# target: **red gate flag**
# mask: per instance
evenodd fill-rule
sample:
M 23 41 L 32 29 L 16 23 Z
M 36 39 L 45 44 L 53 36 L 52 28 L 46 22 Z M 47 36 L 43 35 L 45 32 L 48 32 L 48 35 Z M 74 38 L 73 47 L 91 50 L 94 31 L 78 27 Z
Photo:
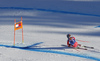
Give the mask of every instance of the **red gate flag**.
M 22 21 L 18 21 L 20 22 L 15 23 L 15 28 L 14 26 L 15 30 L 22 29 L 23 28 Z

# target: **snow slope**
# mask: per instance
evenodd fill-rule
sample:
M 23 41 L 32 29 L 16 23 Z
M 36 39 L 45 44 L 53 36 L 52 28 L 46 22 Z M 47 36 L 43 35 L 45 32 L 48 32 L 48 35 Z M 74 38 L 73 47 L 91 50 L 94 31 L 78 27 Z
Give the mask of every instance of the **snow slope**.
M 100 2 L 98 1 L 60 1 L 62 0 L 56 1 L 57 0 L 51 1 L 38 1 L 28 0 L 30 1 L 24 0 L 18 1 L 10 0 L 8 1 L 4 0 L 0 0 L 0 61 L 62 61 L 60 60 L 64 61 L 68 60 L 69 61 L 100 61 L 100 38 L 100 29 L 99 27 L 95 28 L 96 26 L 100 26 L 100 13 L 99 11 L 100 7 Z M 92 46 L 96 48 L 94 49 L 85 50 L 77 49 L 77 50 L 62 46 L 60 45 L 66 45 L 67 37 L 66 39 L 66 34 L 68 34 L 69 33 L 77 39 L 75 40 L 90 41 L 87 43 L 88 42 L 84 42 L 76 41 L 80 44 L 88 46 Z M 22 40 L 21 36 L 22 36 L 21 30 L 17 30 L 16 33 L 16 42 L 15 47 L 13 46 L 14 32 L 14 20 L 15 18 L 18 23 L 21 19 L 22 16 L 23 18 L 24 36 L 24 43 L 23 45 L 21 40 Z M 11 47 L 12 46 L 14 47 Z M 22 48 L 23 47 L 25 48 Z M 75 59 L 72 59 L 73 58 Z

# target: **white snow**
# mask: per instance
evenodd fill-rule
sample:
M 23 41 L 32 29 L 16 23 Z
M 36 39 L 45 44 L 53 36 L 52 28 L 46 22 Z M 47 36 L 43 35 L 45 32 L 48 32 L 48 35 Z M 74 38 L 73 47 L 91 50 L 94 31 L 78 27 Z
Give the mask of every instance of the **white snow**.
M 62 0 L 56 1 L 58 0 L 50 1 L 45 1 L 22 0 L 18 1 L 12 0 L 6 1 L 8 0 L 0 0 L 0 61 L 100 61 L 100 38 L 100 29 L 99 27 L 95 28 L 95 27 L 100 25 L 100 13 L 99 11 L 100 7 L 100 2 L 95 1 L 91 0 L 87 1 L 67 1 L 60 1 Z M 65 45 L 67 44 L 67 40 L 66 35 L 69 34 L 70 34 L 76 38 L 77 43 L 88 46 L 92 46 L 96 49 L 83 50 L 79 49 L 73 49 L 66 47 L 60 45 Z M 22 45 L 22 31 L 21 29 L 16 31 L 15 35 L 16 37 L 15 46 L 18 46 L 16 47 L 10 47 L 8 46 L 13 46 L 14 36 L 14 20 L 15 18 L 18 23 L 21 19 L 22 16 L 23 22 L 24 39 L 24 43 Z M 26 47 L 28 46 L 31 46 L 32 47 L 27 48 L 24 49 L 19 47 Z M 78 40 L 87 41 L 89 42 L 83 42 L 77 41 Z

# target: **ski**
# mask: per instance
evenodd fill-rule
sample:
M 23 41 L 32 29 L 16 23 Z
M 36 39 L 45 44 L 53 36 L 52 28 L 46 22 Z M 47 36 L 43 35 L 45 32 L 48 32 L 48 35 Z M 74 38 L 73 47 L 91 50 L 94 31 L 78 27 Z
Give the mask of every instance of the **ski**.
M 83 46 L 80 44 L 77 45 L 80 47 L 89 48 L 90 49 L 94 49 L 94 47 L 86 46 L 83 45 Z
M 87 48 L 83 48 L 79 47 L 76 49 L 88 50 Z
M 85 50 L 89 50 L 86 48 L 78 47 L 76 48 L 75 49 L 75 50 L 80 49 Z M 62 45 L 60 46 L 69 47 L 66 45 Z M 71 48 L 70 46 L 69 48 Z
M 94 47 L 84 46 L 82 47 L 87 48 L 94 49 Z

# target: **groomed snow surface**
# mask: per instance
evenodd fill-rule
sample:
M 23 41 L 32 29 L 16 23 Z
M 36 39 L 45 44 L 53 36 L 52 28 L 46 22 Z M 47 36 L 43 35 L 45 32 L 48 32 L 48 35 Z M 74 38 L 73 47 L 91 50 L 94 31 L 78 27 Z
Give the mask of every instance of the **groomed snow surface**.
M 11 4 L 5 7 L 6 6 L 0 5 L 3 7 L 0 7 L 0 61 L 100 61 L 100 27 L 99 29 L 100 23 L 100 16 L 98 12 L 99 10 L 94 9 L 94 11 L 90 9 L 92 9 L 93 9 L 92 4 L 93 2 L 88 2 L 90 5 L 91 3 L 90 7 L 86 2 L 83 2 L 83 4 L 87 4 L 90 8 L 87 9 L 89 10 L 85 10 L 86 8 L 86 6 L 82 6 L 84 7 L 84 10 L 81 10 L 79 11 L 78 9 L 81 9 L 81 3 L 80 6 L 76 5 L 75 6 L 77 6 L 77 10 L 76 8 L 75 10 L 74 5 L 75 4 L 78 2 L 72 2 L 73 3 L 72 6 L 69 4 L 72 8 L 67 8 L 66 7 L 62 5 L 61 6 L 60 8 L 58 7 L 55 10 L 55 6 L 58 6 L 59 6 L 58 1 L 57 4 L 52 3 L 54 6 L 49 6 L 52 4 L 49 4 L 46 3 L 48 7 L 44 6 L 36 5 L 36 3 L 34 7 L 32 7 L 32 5 L 25 7 L 24 5 L 18 5 Z M 67 44 L 67 40 L 66 35 L 69 34 L 70 34 L 75 37 L 77 42 L 80 44 L 87 46 L 91 46 L 95 48 L 93 49 L 84 50 L 80 49 L 73 49 L 66 46 L 61 46 Z M 24 43 L 22 43 L 22 31 L 21 29 L 16 31 L 15 35 L 16 41 L 15 47 L 13 46 L 14 36 L 14 20 L 15 18 L 18 23 L 21 19 L 22 16 L 23 22 L 24 39 Z M 87 41 L 89 42 L 82 42 L 77 40 Z M 60 3 L 65 5 L 69 5 L 62 2 Z M 32 2 L 26 2 L 26 0 L 25 1 L 25 3 L 30 3 L 32 4 Z M 99 5 L 93 5 L 97 8 L 98 6 Z M 44 0 L 41 4 L 45 3 Z M 69 2 L 66 1 L 67 4 L 68 2 L 71 3 L 71 1 Z M 13 5 L 16 7 L 14 7 L 11 5 Z M 96 12 L 96 13 L 94 12 L 95 10 Z M 96 4 L 96 2 L 94 3 Z M 37 4 L 39 4 L 38 2 Z M 68 11 L 66 10 L 68 9 Z M 90 13 L 89 11 L 90 10 Z

